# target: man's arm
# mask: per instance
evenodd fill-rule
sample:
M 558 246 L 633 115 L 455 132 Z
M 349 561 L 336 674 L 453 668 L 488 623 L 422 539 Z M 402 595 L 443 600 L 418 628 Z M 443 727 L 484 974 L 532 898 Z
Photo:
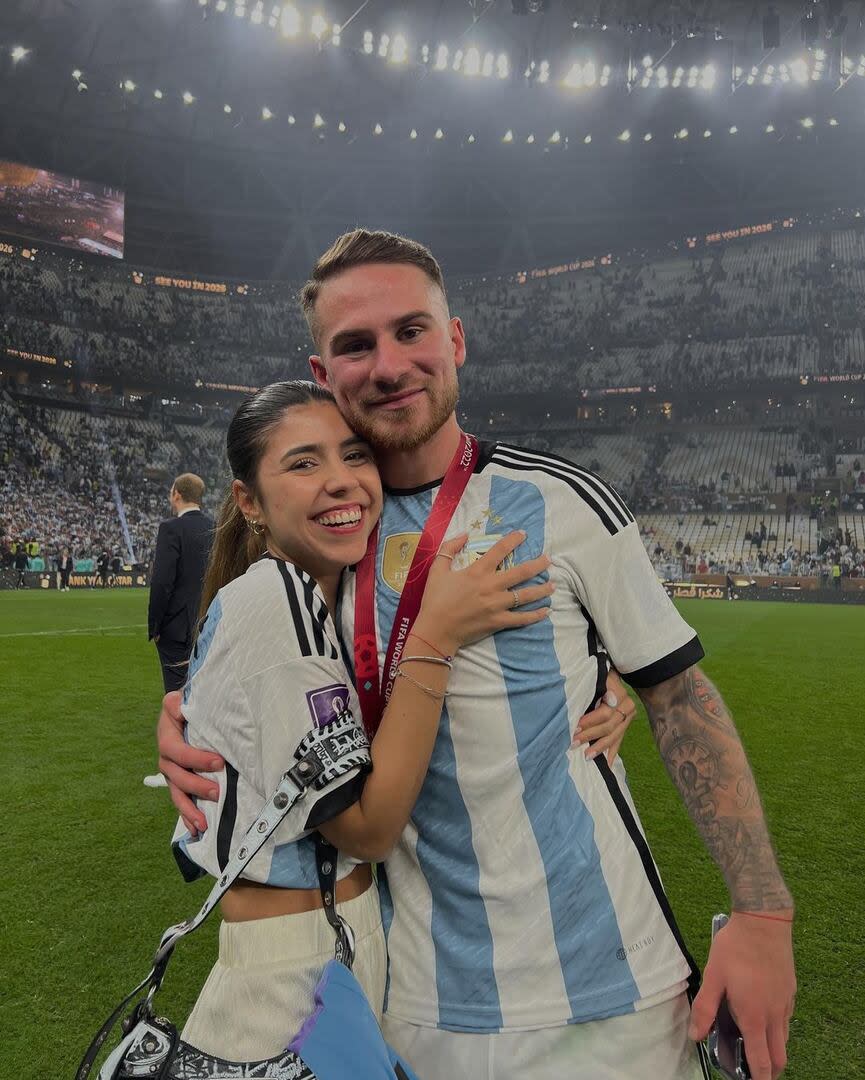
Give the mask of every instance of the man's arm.
M 734 909 L 743 912 L 789 912 L 794 904 L 778 868 L 752 772 L 732 719 L 717 689 L 697 665 L 656 686 L 637 690 L 648 712 L 650 725 L 664 763 L 712 857 L 720 869 L 727 884 Z
M 717 689 L 697 665 L 654 687 L 639 689 L 661 757 L 710 853 L 726 880 L 733 910 L 730 921 L 712 942 L 700 992 L 694 1002 L 689 1034 L 699 1040 L 706 1036 L 725 995 L 745 1040 L 746 1053 L 754 1080 L 776 1080 L 786 1064 L 786 1045 L 796 988 L 792 949 L 792 899 L 778 868 L 754 779 L 734 723 Z
M 149 638 L 158 637 L 171 597 L 177 573 L 177 566 L 180 554 L 180 543 L 178 534 L 170 521 L 161 523 L 158 530 L 150 590 L 148 618 Z

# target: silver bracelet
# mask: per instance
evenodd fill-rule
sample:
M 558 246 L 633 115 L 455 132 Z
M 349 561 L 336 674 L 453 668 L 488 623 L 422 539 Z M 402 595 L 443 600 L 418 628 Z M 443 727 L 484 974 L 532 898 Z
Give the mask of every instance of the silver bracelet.
M 405 672 L 398 668 L 396 673 L 397 677 L 404 678 L 429 696 L 437 700 L 442 701 L 449 695 L 447 691 L 440 692 L 421 683 Z
M 424 655 L 411 655 L 409 656 L 403 656 L 398 664 L 398 668 L 404 663 L 411 661 L 416 661 L 425 662 L 452 669 L 453 665 L 453 658 L 442 658 Z

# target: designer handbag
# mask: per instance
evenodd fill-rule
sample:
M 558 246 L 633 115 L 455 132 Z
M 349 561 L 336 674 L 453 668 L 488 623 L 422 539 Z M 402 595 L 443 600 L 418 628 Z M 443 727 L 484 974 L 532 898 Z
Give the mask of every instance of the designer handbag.
M 270 1059 L 251 1062 L 231 1062 L 209 1055 L 183 1041 L 173 1023 L 154 1014 L 153 1001 L 163 981 L 169 961 L 178 942 L 201 925 L 244 868 L 311 786 L 320 789 L 368 759 L 368 747 L 358 745 L 358 731 L 350 714 L 306 735 L 295 751 L 295 764 L 288 770 L 246 834 L 196 916 L 168 928 L 162 936 L 149 974 L 122 1000 L 95 1035 L 77 1070 L 76 1080 L 86 1080 L 108 1036 L 130 1005 L 131 1010 L 121 1023 L 122 1038 L 105 1059 L 97 1080 L 241 1080 L 247 1078 L 282 1080 L 418 1080 L 409 1067 L 384 1040 L 374 1014 L 351 968 L 354 954 L 354 936 L 350 926 L 335 910 L 336 849 L 317 834 L 316 859 L 324 912 L 336 935 L 335 958 L 326 964 L 315 989 L 313 1011 L 281 1053 Z

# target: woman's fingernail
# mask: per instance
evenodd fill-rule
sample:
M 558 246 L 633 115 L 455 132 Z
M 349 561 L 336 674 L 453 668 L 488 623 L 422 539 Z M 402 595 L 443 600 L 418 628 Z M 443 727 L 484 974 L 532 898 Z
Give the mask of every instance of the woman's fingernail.
M 211 760 L 210 767 L 210 771 L 219 771 L 222 767 L 222 763 L 220 759 L 216 758 Z
M 616 694 L 611 691 L 607 691 L 604 695 L 603 700 L 606 705 L 612 708 L 618 707 L 619 702 Z

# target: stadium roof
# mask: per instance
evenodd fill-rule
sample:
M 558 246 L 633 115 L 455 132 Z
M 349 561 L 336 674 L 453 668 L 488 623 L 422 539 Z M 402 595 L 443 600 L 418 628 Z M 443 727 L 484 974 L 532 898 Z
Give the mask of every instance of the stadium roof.
M 405 231 L 431 243 L 451 272 L 511 269 L 599 252 L 607 244 L 643 243 L 843 201 L 861 193 L 861 142 L 865 69 L 859 3 L 778 3 L 778 48 L 763 48 L 769 4 L 751 2 L 578 0 L 450 0 L 412 5 L 380 0 L 95 0 L 4 0 L 0 16 L 0 156 L 116 185 L 127 191 L 127 259 L 144 265 L 250 277 L 296 278 L 335 234 L 356 223 Z

